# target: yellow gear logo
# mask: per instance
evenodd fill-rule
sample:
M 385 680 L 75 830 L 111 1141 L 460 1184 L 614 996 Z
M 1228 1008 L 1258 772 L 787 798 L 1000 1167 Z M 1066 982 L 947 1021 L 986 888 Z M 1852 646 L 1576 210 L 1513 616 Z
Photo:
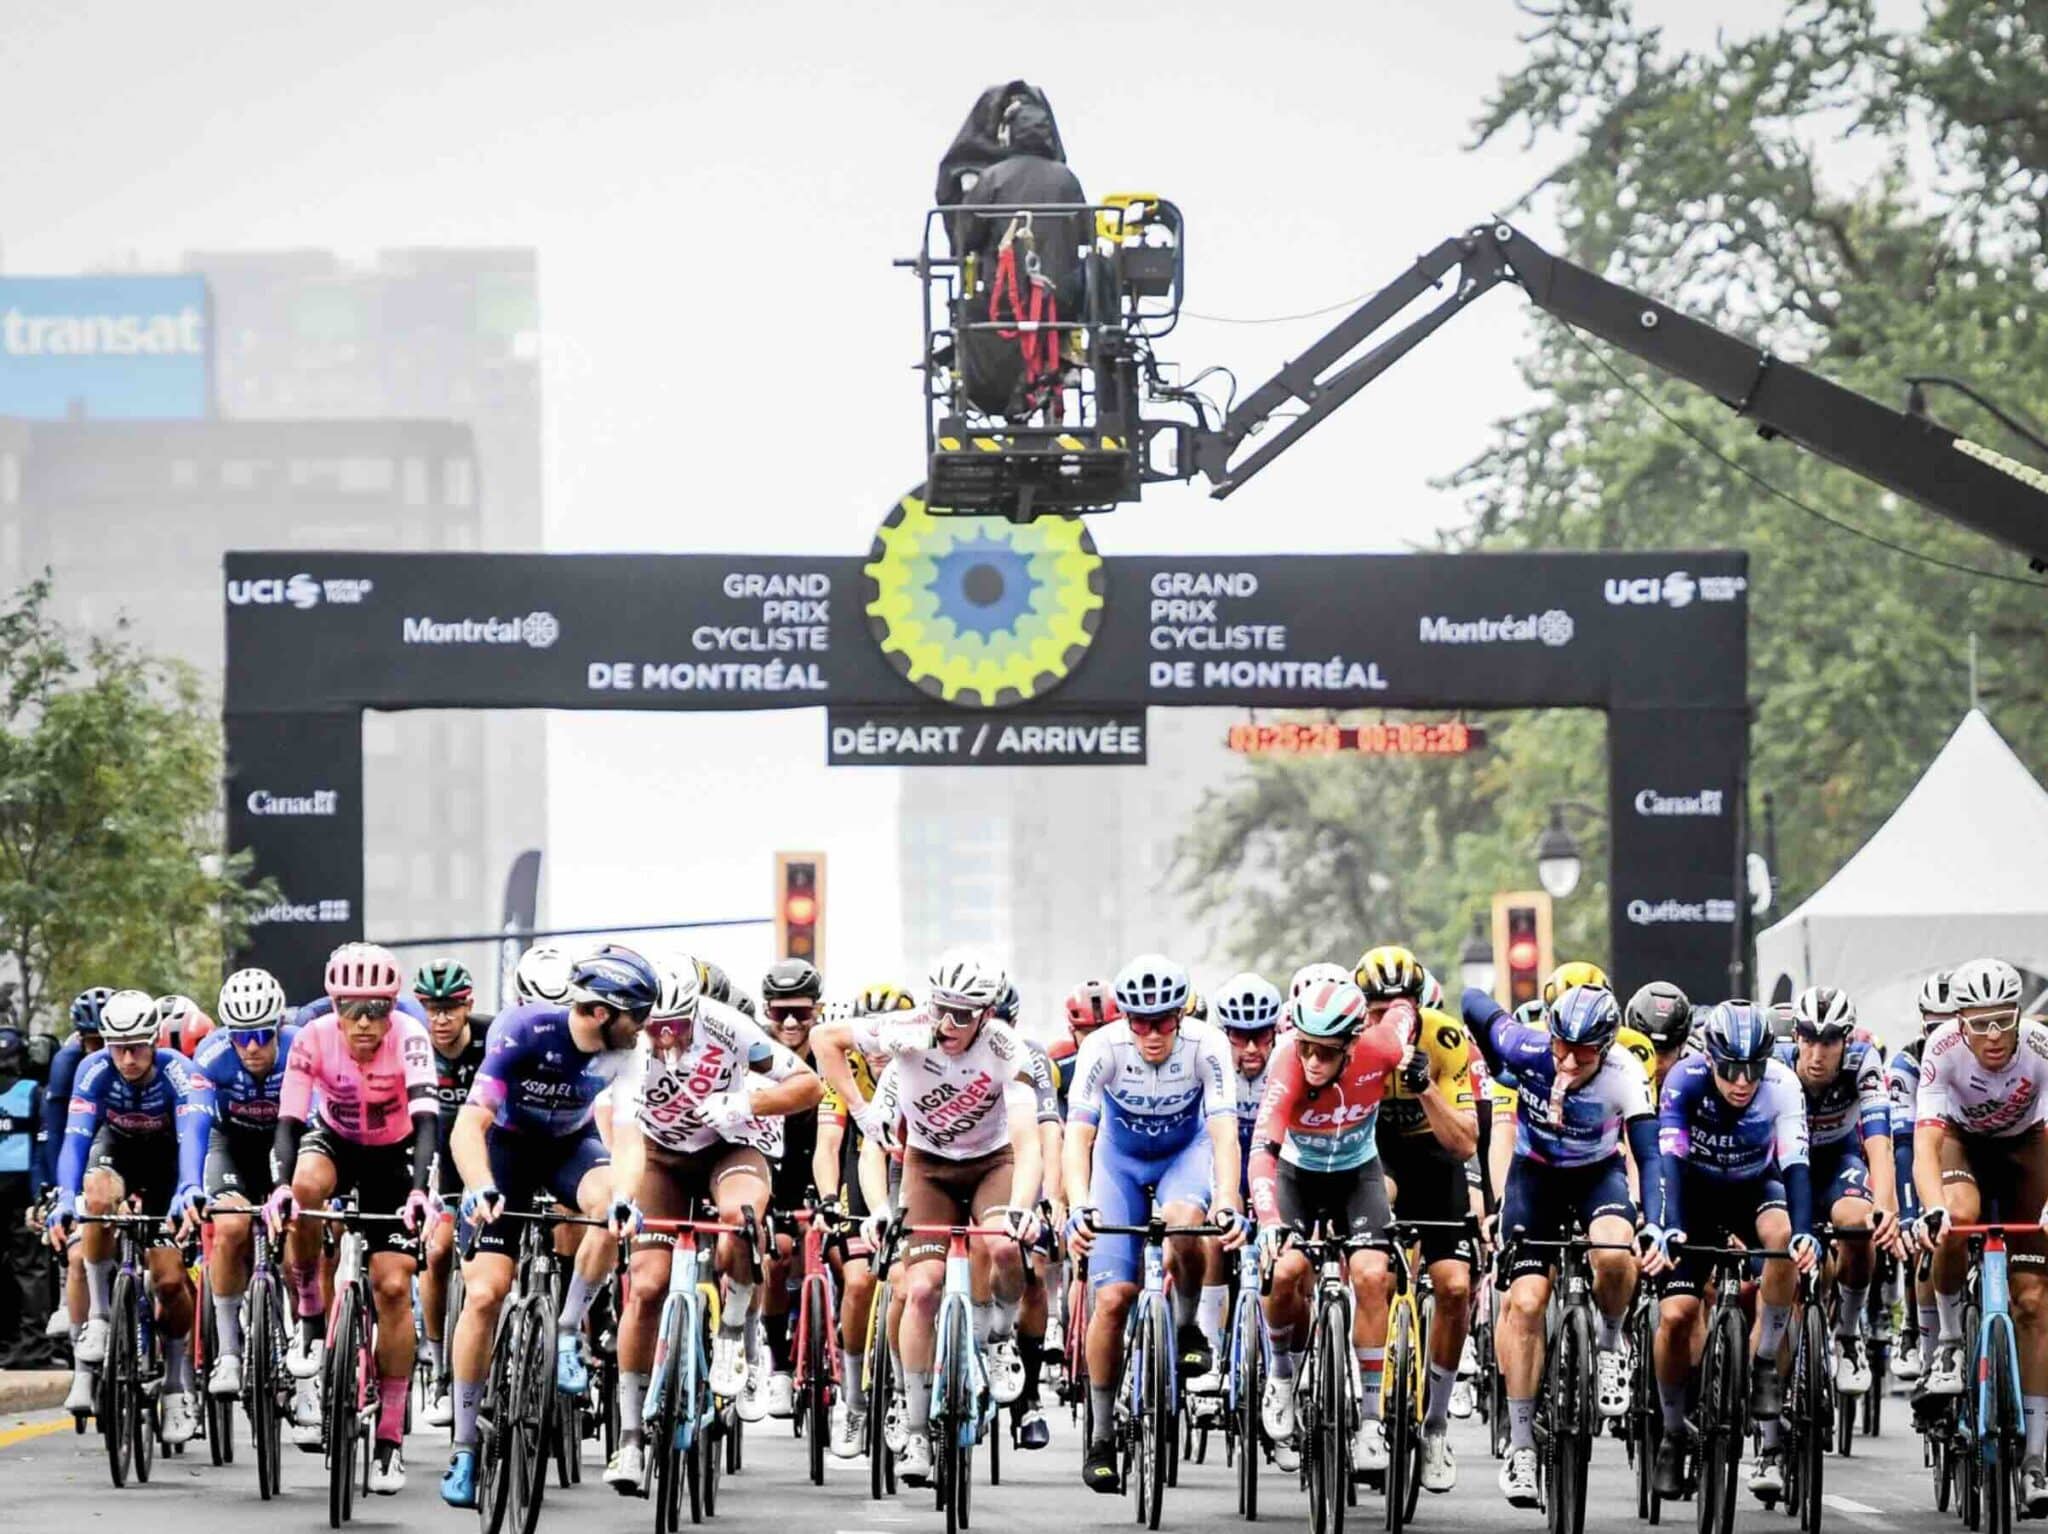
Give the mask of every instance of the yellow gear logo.
M 1022 526 L 988 518 L 933 517 L 915 492 L 899 500 L 879 530 L 863 569 L 869 630 L 894 668 L 922 692 L 958 707 L 1004 708 L 1045 695 L 1065 680 L 1084 657 L 1102 621 L 1105 568 L 1080 518 L 1040 517 Z

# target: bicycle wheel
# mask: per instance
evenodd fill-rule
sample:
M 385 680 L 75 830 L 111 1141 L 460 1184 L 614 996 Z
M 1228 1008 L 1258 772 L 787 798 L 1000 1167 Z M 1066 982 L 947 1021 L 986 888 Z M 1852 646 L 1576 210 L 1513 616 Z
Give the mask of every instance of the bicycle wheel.
M 514 1332 L 510 1308 L 501 1312 L 494 1337 L 485 1394 L 479 1413 L 477 1451 L 478 1508 L 482 1534 L 499 1534 L 505 1519 L 511 1479 L 509 1462 L 513 1412 Z
M 553 1328 L 545 1296 L 536 1295 L 519 1308 L 515 1321 L 516 1368 L 512 1378 L 512 1409 L 507 1527 L 509 1534 L 534 1534 L 547 1483 L 549 1430 L 555 1398 Z
M 1332 1302 L 1321 1307 L 1316 1347 L 1319 1357 L 1319 1423 L 1323 1472 L 1325 1479 L 1322 1534 L 1341 1534 L 1351 1485 L 1351 1432 L 1357 1408 L 1351 1394 L 1350 1328 L 1344 1305 Z
M 2009 1323 L 1993 1324 L 1984 1377 L 1989 1387 L 1989 1417 L 1981 1430 L 1984 1436 L 1984 1522 L 1988 1534 L 2012 1534 L 2019 1457 L 2014 1448 L 2025 1441 L 2021 1405 L 2014 1395 L 2014 1337 Z
M 891 1287 L 885 1280 L 876 1287 L 863 1362 L 867 1401 L 866 1450 L 869 1462 L 870 1499 L 879 1500 L 893 1491 L 893 1463 L 886 1439 L 886 1428 L 895 1393 L 892 1358 L 886 1340 L 886 1319 Z
M 1148 1529 L 1158 1530 L 1163 1512 L 1163 1498 L 1170 1474 L 1176 1431 L 1169 1382 L 1169 1349 L 1172 1345 L 1164 1306 L 1156 1303 L 1147 1308 L 1139 1330 L 1141 1345 L 1139 1445 L 1139 1496 L 1138 1517 Z
M 1700 1406 L 1700 1443 L 1696 1498 L 1699 1534 L 1732 1534 L 1747 1386 L 1745 1374 L 1746 1340 L 1739 1312 L 1717 1312 L 1709 1327 Z
M 1257 1521 L 1262 1398 L 1265 1378 L 1263 1347 L 1256 1299 L 1247 1296 L 1240 1299 L 1239 1313 L 1232 1334 L 1238 1356 L 1235 1374 L 1238 1396 L 1235 1420 L 1238 1511 L 1248 1521 Z
M 253 1279 L 245 1297 L 244 1392 L 251 1439 L 256 1458 L 260 1499 L 268 1501 L 278 1493 L 281 1462 L 281 1414 L 278 1391 L 280 1348 L 277 1329 L 278 1311 L 271 1285 L 260 1275 Z
M 126 1484 L 134 1458 L 136 1425 L 140 1416 L 134 1397 L 140 1392 L 135 1354 L 137 1337 L 132 1315 L 136 1304 L 133 1277 L 123 1274 L 117 1276 L 107 1317 L 109 1331 L 107 1352 L 100 1365 L 100 1386 L 96 1412 L 107 1452 L 112 1482 L 118 1489 Z
M 951 1296 L 941 1304 L 939 1348 L 942 1370 L 934 1385 L 934 1399 L 929 1421 L 932 1439 L 935 1499 L 944 1515 L 947 1534 L 956 1534 L 965 1524 L 970 1472 L 963 1455 L 962 1432 L 968 1410 L 968 1362 L 973 1345 L 966 1306 Z
M 326 1369 L 327 1466 L 329 1474 L 329 1527 L 340 1529 L 352 1515 L 357 1446 L 359 1330 L 366 1323 L 360 1313 L 360 1292 L 352 1286 L 343 1288 L 336 1298 L 336 1310 L 329 1336 Z
M 1881 1435 L 1883 1398 L 1887 1389 L 1891 1344 L 1888 1334 L 1872 1330 L 1872 1322 L 1865 1320 L 1865 1349 L 1872 1382 L 1860 1402 L 1860 1430 L 1864 1437 L 1876 1438 Z
M 1409 1420 L 1409 1404 L 1413 1391 L 1413 1364 L 1406 1310 L 1397 1309 L 1392 1320 L 1384 1357 L 1385 1378 L 1389 1384 L 1385 1393 L 1384 1425 L 1389 1455 L 1385 1481 L 1385 1528 L 1395 1534 L 1414 1514 L 1410 1491 L 1415 1478 L 1408 1463 L 1411 1441 L 1419 1443 L 1419 1434 Z
M 1327 1438 L 1322 1428 L 1323 1402 L 1322 1368 L 1319 1348 L 1313 1345 L 1307 1351 L 1296 1386 L 1297 1429 L 1300 1457 L 1300 1479 L 1309 1504 L 1309 1527 L 1313 1534 L 1322 1534 L 1327 1516 L 1325 1508 L 1329 1490 L 1329 1473 L 1323 1459 Z
M 1661 1502 L 1655 1490 L 1655 1463 L 1662 1437 L 1661 1403 L 1657 1392 L 1654 1369 L 1655 1303 L 1637 1304 L 1630 1319 L 1630 1339 L 1636 1362 L 1632 1383 L 1629 1428 L 1629 1450 L 1635 1473 L 1638 1517 L 1656 1525 L 1661 1519 Z
M 832 1382 L 826 1323 L 830 1308 L 828 1283 L 822 1276 L 806 1277 L 798 1316 L 802 1327 L 801 1350 L 805 1371 L 805 1399 L 808 1422 L 808 1453 L 810 1480 L 816 1485 L 824 1485 L 827 1439 L 830 1433 Z
M 698 1329 L 694 1371 L 695 1414 L 691 1440 L 697 1464 L 697 1480 L 701 1487 L 701 1510 L 704 1519 L 715 1515 L 718 1500 L 722 1457 L 721 1430 L 715 1400 L 708 1384 L 710 1360 L 715 1339 L 715 1322 L 709 1305 L 701 1304 L 697 1307 Z M 693 1502 L 693 1520 L 697 1515 L 697 1504 Z
M 1830 1413 L 1846 1425 L 1853 1416 L 1851 1411 L 1832 1412 L 1833 1381 L 1829 1376 L 1825 1319 L 1819 1306 L 1807 1306 L 1800 1319 L 1801 1334 L 1795 1352 L 1793 1391 L 1795 1420 L 1799 1421 L 1798 1456 L 1798 1515 L 1805 1534 L 1819 1534 L 1822 1521 L 1825 1459 L 1832 1438 Z

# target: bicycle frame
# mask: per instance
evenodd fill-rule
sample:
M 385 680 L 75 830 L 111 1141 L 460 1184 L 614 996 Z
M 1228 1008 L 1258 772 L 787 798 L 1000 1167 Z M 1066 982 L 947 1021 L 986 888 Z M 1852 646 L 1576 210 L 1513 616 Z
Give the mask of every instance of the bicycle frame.
M 1995 1335 L 2005 1334 L 2012 1366 L 2008 1382 L 2012 1401 L 2022 1400 L 2019 1364 L 2019 1341 L 2010 1308 L 2007 1238 L 2008 1231 L 2026 1232 L 2039 1228 L 2001 1223 L 1981 1223 L 1950 1226 L 1977 1247 L 1981 1315 L 1978 1329 L 1974 1397 L 1977 1452 L 1984 1467 L 1998 1469 L 2001 1458 L 2000 1433 L 1986 1428 L 1992 1413 L 1997 1385 L 1987 1364 Z
M 709 1329 L 715 1331 L 720 1323 L 720 1301 L 716 1279 L 709 1260 L 712 1254 L 701 1246 L 698 1237 L 725 1234 L 753 1235 L 751 1221 L 738 1224 L 691 1220 L 649 1220 L 643 1229 L 675 1235 L 667 1291 L 657 1324 L 656 1347 L 644 1408 L 644 1417 L 658 1416 L 667 1403 L 664 1388 L 670 1374 L 668 1338 L 678 1309 L 684 1313 L 683 1335 L 690 1339 L 680 1358 L 674 1360 L 679 1401 L 698 1401 L 698 1381 L 708 1375 L 709 1361 L 702 1353 L 703 1318 L 709 1317 Z M 686 1450 L 709 1424 L 711 1409 L 708 1400 L 703 1412 L 682 1412 L 677 1416 L 675 1447 Z
M 1227 1409 L 1234 1414 L 1239 1409 L 1243 1359 L 1248 1358 L 1250 1346 L 1258 1348 L 1264 1372 L 1270 1370 L 1272 1359 L 1271 1339 L 1265 1324 L 1261 1299 L 1264 1280 L 1255 1244 L 1247 1243 L 1239 1252 L 1239 1293 L 1232 1317 L 1228 1354 L 1231 1366 L 1226 1384 Z
M 835 1297 L 824 1252 L 834 1233 L 815 1207 L 797 1211 L 794 1217 L 804 1230 L 801 1251 L 802 1264 L 796 1325 L 793 1336 L 794 1388 L 800 1395 L 809 1382 L 808 1343 L 812 1327 L 822 1325 L 829 1344 L 826 1349 L 826 1373 L 833 1388 L 838 1386 L 838 1326 Z M 812 1313 L 821 1307 L 822 1317 Z
M 968 1241 L 975 1237 L 1007 1238 L 1011 1233 L 1003 1226 L 935 1226 L 905 1225 L 904 1233 L 917 1236 L 944 1236 L 948 1242 L 943 1289 L 934 1325 L 935 1349 L 933 1371 L 935 1393 L 954 1365 L 949 1341 L 954 1315 L 961 1315 L 968 1343 L 964 1363 L 969 1394 L 976 1406 L 965 1421 L 948 1424 L 956 1434 L 959 1448 L 971 1448 L 982 1440 L 995 1415 L 986 1366 L 972 1333 L 972 1272 Z

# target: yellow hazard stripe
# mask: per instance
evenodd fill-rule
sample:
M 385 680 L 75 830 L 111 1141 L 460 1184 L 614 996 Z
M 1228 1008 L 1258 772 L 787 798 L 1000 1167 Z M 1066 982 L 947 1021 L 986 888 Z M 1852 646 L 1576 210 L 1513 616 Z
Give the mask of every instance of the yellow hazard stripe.
M 984 452 L 996 452 L 1001 450 L 1001 443 L 998 438 L 990 437 L 977 437 L 972 440 L 976 448 Z
M 1070 434 L 1061 434 L 1054 439 L 1059 446 L 1070 451 L 1085 451 L 1088 447 L 1082 440 Z
M 939 438 L 939 443 L 942 449 L 956 451 L 961 447 L 961 439 L 949 436 L 943 436 Z

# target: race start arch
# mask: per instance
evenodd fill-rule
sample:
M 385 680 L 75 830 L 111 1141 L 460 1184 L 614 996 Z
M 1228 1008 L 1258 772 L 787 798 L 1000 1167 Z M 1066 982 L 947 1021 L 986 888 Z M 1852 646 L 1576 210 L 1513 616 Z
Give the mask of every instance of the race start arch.
M 419 708 L 718 710 L 825 708 L 828 760 L 850 764 L 1018 765 L 1143 762 L 1146 709 L 1191 706 L 1329 709 L 1594 707 L 1608 715 L 1612 951 L 1620 984 L 1667 977 L 1697 995 L 1725 995 L 1739 943 L 1747 748 L 1746 557 L 1738 552 L 1296 556 L 1098 556 L 1081 522 L 1048 517 L 1028 524 L 932 515 L 908 497 L 892 512 L 867 556 L 232 553 L 225 559 L 228 840 L 282 891 L 253 928 L 250 954 L 300 996 L 317 989 L 326 952 L 363 931 L 362 711 Z

